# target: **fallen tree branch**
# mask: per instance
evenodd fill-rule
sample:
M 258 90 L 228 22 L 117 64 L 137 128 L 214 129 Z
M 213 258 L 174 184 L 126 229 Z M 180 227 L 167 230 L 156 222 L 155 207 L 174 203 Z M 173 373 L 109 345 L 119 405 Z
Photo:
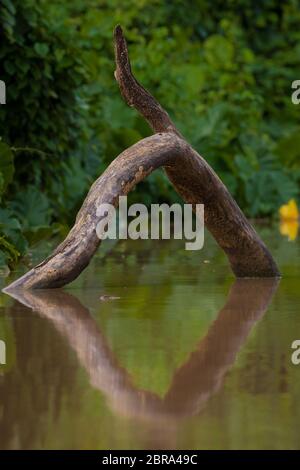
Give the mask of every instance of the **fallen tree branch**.
M 96 233 L 96 228 L 100 219 L 96 212 L 99 204 L 108 203 L 117 207 L 119 196 L 127 195 L 134 186 L 159 167 L 164 168 L 171 182 L 187 204 L 205 204 L 205 224 L 228 257 L 234 274 L 238 277 L 279 277 L 279 271 L 273 258 L 224 185 L 208 164 L 181 136 L 167 114 L 159 104 L 134 78 L 131 71 L 126 43 L 121 28 L 117 27 L 115 31 L 116 75 L 123 96 L 130 106 L 134 106 L 147 120 L 157 134 L 140 141 L 120 154 L 92 186 L 76 218 L 75 224 L 66 238 L 48 258 L 10 285 L 5 290 L 61 287 L 75 279 L 88 264 L 100 243 Z

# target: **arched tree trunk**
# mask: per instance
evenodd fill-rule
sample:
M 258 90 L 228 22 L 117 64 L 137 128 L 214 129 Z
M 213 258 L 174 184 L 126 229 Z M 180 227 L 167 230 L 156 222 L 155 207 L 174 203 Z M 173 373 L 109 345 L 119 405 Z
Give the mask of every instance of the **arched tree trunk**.
M 120 154 L 92 186 L 77 216 L 75 224 L 66 238 L 48 258 L 10 285 L 5 290 L 61 287 L 75 279 L 88 264 L 100 243 L 96 233 L 96 228 L 100 219 L 96 213 L 98 205 L 108 203 L 117 207 L 119 196 L 126 195 L 138 183 L 158 168 L 164 168 L 168 177 L 185 202 L 195 204 L 205 204 L 205 224 L 228 257 L 234 274 L 238 277 L 279 277 L 279 271 L 271 255 L 224 185 L 208 164 L 183 138 L 163 108 L 136 80 L 131 71 L 126 42 L 120 27 L 115 28 L 115 46 L 116 68 L 115 76 L 119 84 L 121 93 L 128 104 L 137 109 L 148 122 L 154 131 L 154 135 L 140 141 Z

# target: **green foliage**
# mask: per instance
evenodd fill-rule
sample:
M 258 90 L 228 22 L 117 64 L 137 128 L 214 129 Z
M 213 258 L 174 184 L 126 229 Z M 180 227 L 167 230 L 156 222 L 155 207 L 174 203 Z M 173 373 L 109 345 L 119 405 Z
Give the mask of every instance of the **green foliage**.
M 14 172 L 13 154 L 10 148 L 6 143 L 0 142 L 0 153 L 1 157 L 0 164 L 0 198 L 5 191 L 8 185 L 12 181 Z
M 71 224 L 83 198 L 91 183 L 119 152 L 150 133 L 148 126 L 134 111 L 124 104 L 113 76 L 114 66 L 112 40 L 112 30 L 117 23 L 123 24 L 128 39 L 133 68 L 138 79 L 160 100 L 184 135 L 215 169 L 249 216 L 269 216 L 277 212 L 279 206 L 291 198 L 299 198 L 300 174 L 299 108 L 291 103 L 291 83 L 300 77 L 299 55 L 300 49 L 300 0 L 265 0 L 256 4 L 250 0 L 224 1 L 191 0 L 166 2 L 155 0 L 130 0 L 123 2 L 116 0 L 74 0 L 70 2 L 54 0 L 0 0 L 0 42 L 0 79 L 6 82 L 7 104 L 0 109 L 0 194 L 3 209 L 9 211 L 10 219 L 19 221 L 19 228 L 2 230 L 2 240 L 18 248 L 21 255 L 26 249 L 24 237 L 30 242 L 49 232 Z M 178 197 L 161 172 L 157 172 L 138 187 L 132 198 L 148 203 L 159 200 L 172 201 Z M 11 260 L 11 255 L 1 245 L 5 258 Z M 16 246 L 15 238 L 22 238 Z

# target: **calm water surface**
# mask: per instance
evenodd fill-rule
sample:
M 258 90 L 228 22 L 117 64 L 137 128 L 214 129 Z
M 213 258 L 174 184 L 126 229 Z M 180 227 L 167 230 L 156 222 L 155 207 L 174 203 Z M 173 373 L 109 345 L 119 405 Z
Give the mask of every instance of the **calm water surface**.
M 87 270 L 65 290 L 42 291 L 20 294 L 19 300 L 0 294 L 0 362 L 6 362 L 0 365 L 0 448 L 5 449 L 123 449 L 188 449 L 300 449 L 300 367 L 291 363 L 291 343 L 300 337 L 300 240 L 289 242 L 275 227 L 258 229 L 278 260 L 283 276 L 281 282 L 266 280 L 234 281 L 225 257 L 207 234 L 204 249 L 199 252 L 186 252 L 182 241 L 129 241 L 103 245 Z M 33 252 L 33 262 L 40 260 L 49 252 L 50 246 L 45 243 Z M 7 279 L 3 272 L 0 283 L 1 288 L 27 268 L 22 267 Z

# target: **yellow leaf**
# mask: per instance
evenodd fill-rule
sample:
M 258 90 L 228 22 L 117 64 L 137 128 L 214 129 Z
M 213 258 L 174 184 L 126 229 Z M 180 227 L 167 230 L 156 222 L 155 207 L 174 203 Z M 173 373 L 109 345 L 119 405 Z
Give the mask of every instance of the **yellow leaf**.
M 280 233 L 283 235 L 287 236 L 289 241 L 293 241 L 297 238 L 299 226 L 299 224 L 298 220 L 281 220 L 280 225 Z
M 298 221 L 299 217 L 299 212 L 296 201 L 292 199 L 286 204 L 281 206 L 279 210 L 279 212 L 280 216 L 283 221 L 289 220 L 290 221 Z

